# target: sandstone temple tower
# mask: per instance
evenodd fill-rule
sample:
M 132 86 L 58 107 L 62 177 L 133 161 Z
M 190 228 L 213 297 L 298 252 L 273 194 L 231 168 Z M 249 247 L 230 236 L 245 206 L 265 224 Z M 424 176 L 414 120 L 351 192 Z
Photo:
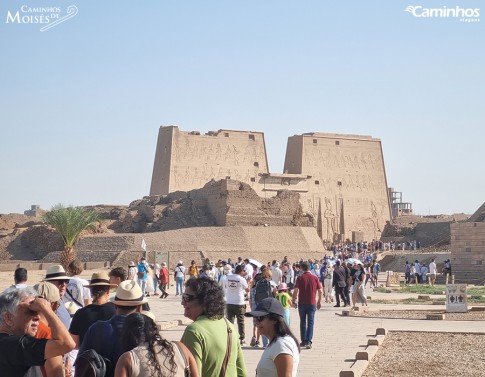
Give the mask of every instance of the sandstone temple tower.
M 221 130 L 202 135 L 198 132 L 180 132 L 177 126 L 161 126 L 159 132 L 156 152 L 151 185 L 150 195 L 165 195 L 171 192 L 180 191 L 189 191 L 196 188 L 200 188 L 210 180 L 232 179 L 254 184 L 259 178 L 259 173 L 268 173 L 268 166 L 264 138 L 264 134 L 260 132 L 253 132 L 226 130 Z
M 202 187 L 210 180 L 232 179 L 244 182 L 251 186 L 261 198 L 272 198 L 281 190 L 298 191 L 303 211 L 313 218 L 319 237 L 327 244 L 349 240 L 355 241 L 379 239 L 385 223 L 390 220 L 390 209 L 384 161 L 380 140 L 369 136 L 332 134 L 328 133 L 308 133 L 288 137 L 284 173 L 269 173 L 264 136 L 261 132 L 226 130 L 212 131 L 202 136 L 199 132 L 182 132 L 175 126 L 160 126 L 151 185 L 150 195 L 163 195 L 177 191 L 188 191 Z
M 286 173 L 308 176 L 307 185 L 308 191 L 301 194 L 303 207 L 322 218 L 316 227 L 323 240 L 334 241 L 379 239 L 386 222 L 390 220 L 390 211 L 384 161 L 380 140 L 368 136 L 321 133 L 307 133 L 289 137 L 287 147 L 284 169 Z

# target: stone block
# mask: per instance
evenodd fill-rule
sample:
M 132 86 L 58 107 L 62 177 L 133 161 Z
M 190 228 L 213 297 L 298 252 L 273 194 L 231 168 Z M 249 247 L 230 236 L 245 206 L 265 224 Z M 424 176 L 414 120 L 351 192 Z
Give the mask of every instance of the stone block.
M 342 370 L 339 375 L 341 377 L 361 377 L 368 365 L 368 361 L 364 360 L 356 360 L 352 367 L 348 369 Z
M 433 314 L 427 314 L 426 317 L 427 320 L 444 320 L 445 318 L 445 314 L 440 314 L 437 313 Z
M 377 328 L 376 331 L 376 336 L 379 335 L 385 335 L 387 334 L 387 330 L 384 328 Z
M 478 311 L 482 312 L 480 311 L 485 311 L 485 306 L 473 306 L 475 307 L 471 307 L 470 310 L 470 311 L 474 311 L 474 312 Z
M 346 310 L 342 311 L 342 316 L 350 316 L 350 311 L 349 310 Z
M 384 340 L 385 336 L 386 335 L 376 335 L 375 337 L 368 340 L 368 346 L 377 346 L 381 345 Z
M 418 300 L 430 300 L 430 296 L 428 295 L 418 295 Z

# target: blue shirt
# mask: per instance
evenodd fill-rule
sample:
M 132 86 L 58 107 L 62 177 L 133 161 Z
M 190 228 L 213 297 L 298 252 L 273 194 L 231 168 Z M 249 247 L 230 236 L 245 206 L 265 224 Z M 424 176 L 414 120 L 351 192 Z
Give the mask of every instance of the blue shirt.
M 138 277 L 139 280 L 146 280 L 147 278 L 147 268 L 144 262 L 142 260 L 138 265 L 138 272 L 142 272 L 143 273 L 143 277 L 139 276 Z

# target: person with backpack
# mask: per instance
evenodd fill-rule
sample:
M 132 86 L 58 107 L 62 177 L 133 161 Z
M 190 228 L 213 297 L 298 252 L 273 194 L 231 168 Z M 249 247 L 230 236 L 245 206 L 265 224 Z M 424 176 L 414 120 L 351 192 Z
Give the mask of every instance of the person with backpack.
M 107 368 L 106 377 L 112 377 L 114 373 L 114 369 L 118 359 L 123 352 L 120 342 L 121 336 L 121 332 L 126 316 L 133 313 L 142 311 L 142 305 L 148 303 L 140 286 L 134 280 L 126 280 L 121 282 L 116 291 L 116 294 L 112 301 L 115 304 L 116 314 L 107 321 L 98 321 L 91 325 L 87 331 L 82 342 L 75 365 L 77 371 L 86 368 L 85 362 L 98 358 L 97 362 L 100 362 L 98 354 L 106 359 L 109 364 Z M 89 350 L 94 350 L 96 354 L 91 353 L 91 356 L 87 357 L 82 356 L 86 351 L 89 355 Z

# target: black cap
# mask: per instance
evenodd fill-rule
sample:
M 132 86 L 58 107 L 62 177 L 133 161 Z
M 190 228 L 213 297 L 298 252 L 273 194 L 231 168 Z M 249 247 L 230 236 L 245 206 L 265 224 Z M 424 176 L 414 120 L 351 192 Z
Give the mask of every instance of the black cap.
M 274 314 L 279 316 L 284 317 L 285 312 L 283 307 L 281 303 L 277 299 L 270 297 L 271 298 L 266 298 L 261 301 L 256 307 L 254 311 L 249 312 L 245 313 L 245 317 L 255 317 L 264 316 L 270 314 Z
M 235 274 L 238 274 L 244 270 L 244 267 L 241 265 L 237 265 L 235 269 Z

